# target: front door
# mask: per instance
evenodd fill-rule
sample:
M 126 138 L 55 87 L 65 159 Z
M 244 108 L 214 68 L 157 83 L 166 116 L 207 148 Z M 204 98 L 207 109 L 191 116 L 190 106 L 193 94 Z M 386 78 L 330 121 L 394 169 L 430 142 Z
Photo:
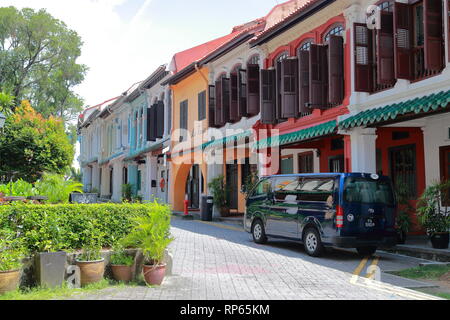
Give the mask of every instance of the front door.
M 237 210 L 238 208 L 238 165 L 236 164 L 227 164 L 226 167 L 226 184 L 228 188 L 229 199 L 229 205 L 230 209 L 234 209 Z
M 415 145 L 409 145 L 407 146 L 403 146 L 390 149 L 390 166 L 391 170 L 390 174 L 393 181 L 396 187 L 403 186 L 408 189 L 408 194 L 411 199 L 416 199 L 417 195 L 416 184 L 417 175 L 416 174 L 416 154 Z

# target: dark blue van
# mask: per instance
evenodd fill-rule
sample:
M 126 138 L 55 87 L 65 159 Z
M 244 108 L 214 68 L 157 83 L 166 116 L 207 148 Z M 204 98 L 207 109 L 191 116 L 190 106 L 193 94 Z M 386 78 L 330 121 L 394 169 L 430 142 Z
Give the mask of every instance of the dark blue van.
M 320 256 L 326 246 L 330 246 L 346 248 L 356 248 L 361 255 L 371 255 L 380 247 L 390 247 L 396 245 L 396 234 L 395 225 L 397 205 L 391 181 L 388 177 L 383 177 L 373 174 L 351 173 L 341 174 L 331 173 L 323 174 L 278 175 L 262 178 L 252 191 L 247 200 L 244 226 L 246 231 L 252 233 L 254 241 L 261 244 L 266 242 L 268 237 L 290 239 L 303 242 L 306 252 L 312 256 Z

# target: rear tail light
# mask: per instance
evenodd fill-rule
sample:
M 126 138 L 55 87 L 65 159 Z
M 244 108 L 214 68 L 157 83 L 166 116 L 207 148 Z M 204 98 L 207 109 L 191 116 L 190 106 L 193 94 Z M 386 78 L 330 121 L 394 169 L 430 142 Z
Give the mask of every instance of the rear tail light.
M 341 206 L 337 206 L 336 211 L 336 227 L 339 228 L 343 228 L 344 226 L 344 211 L 342 207 Z

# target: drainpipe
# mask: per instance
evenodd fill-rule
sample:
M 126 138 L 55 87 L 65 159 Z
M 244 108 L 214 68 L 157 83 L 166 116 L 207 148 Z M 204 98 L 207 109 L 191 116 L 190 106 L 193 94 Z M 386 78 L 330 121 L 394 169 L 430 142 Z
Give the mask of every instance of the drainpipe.
M 195 67 L 196 71 L 200 73 L 200 74 L 204 80 L 207 86 L 209 85 L 209 81 L 208 80 L 205 76 L 200 70 L 199 65 L 198 67 L 198 63 L 195 63 Z

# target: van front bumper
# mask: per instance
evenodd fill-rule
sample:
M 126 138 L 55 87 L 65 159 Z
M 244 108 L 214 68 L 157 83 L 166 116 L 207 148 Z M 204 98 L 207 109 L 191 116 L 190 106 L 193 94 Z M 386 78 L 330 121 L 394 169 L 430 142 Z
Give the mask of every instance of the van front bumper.
M 380 238 L 374 239 L 361 238 L 357 237 L 342 236 L 332 237 L 331 241 L 333 246 L 344 248 L 354 248 L 367 246 L 371 246 L 382 247 L 386 248 L 395 246 L 397 244 L 397 240 L 395 236 L 388 236 Z

